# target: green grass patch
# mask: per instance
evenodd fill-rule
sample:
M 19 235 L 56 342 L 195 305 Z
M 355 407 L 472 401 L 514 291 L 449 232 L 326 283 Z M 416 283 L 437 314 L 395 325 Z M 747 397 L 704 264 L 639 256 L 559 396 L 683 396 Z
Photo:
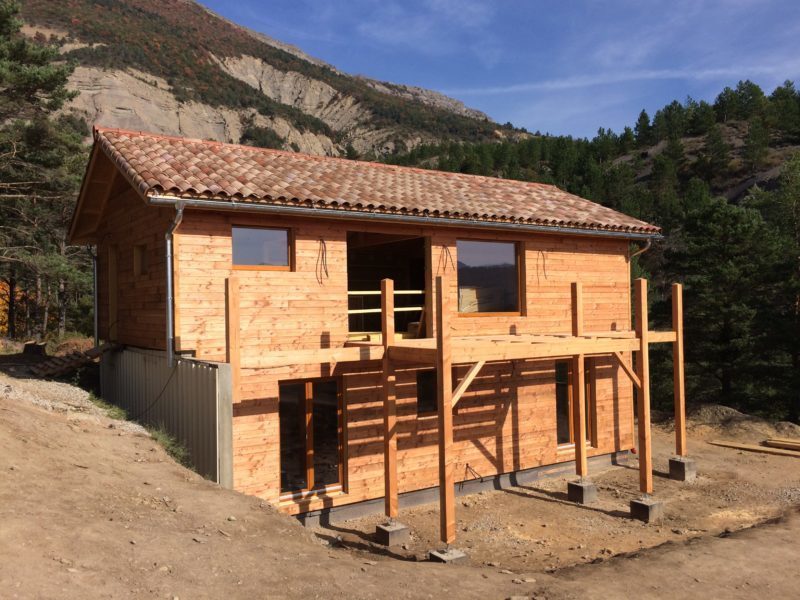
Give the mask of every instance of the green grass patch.
M 125 410 L 118 406 L 109 403 L 98 397 L 93 393 L 89 392 L 88 398 L 93 404 L 104 411 L 109 418 L 120 420 L 127 420 L 127 414 Z
M 167 431 L 162 424 L 157 426 L 148 426 L 146 427 L 152 438 L 163 447 L 168 454 L 177 462 L 184 466 L 190 467 L 188 449 L 182 444 Z

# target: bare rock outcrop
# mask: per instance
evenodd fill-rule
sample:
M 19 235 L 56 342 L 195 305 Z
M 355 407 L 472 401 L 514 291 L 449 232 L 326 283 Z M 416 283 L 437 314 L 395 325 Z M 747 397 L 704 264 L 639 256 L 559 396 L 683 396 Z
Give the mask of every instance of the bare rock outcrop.
M 296 129 L 286 119 L 265 117 L 252 110 L 236 110 L 224 107 L 214 107 L 198 102 L 179 102 L 174 96 L 165 80 L 136 70 L 106 70 L 89 67 L 77 67 L 70 79 L 70 88 L 80 92 L 67 108 L 84 116 L 88 122 L 100 125 L 235 143 L 240 142 L 244 120 L 251 119 L 255 125 L 269 127 L 286 140 L 287 148 L 295 148 L 302 152 L 324 155 L 339 155 L 339 149 L 330 137 Z

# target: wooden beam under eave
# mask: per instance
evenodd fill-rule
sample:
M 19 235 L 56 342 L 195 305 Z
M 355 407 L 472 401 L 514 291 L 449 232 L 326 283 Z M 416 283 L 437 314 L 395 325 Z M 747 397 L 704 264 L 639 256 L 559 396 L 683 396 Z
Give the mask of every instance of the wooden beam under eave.
M 455 407 L 469 386 L 476 377 L 485 364 L 485 361 L 477 361 L 471 368 L 453 392 L 452 399 L 452 406 Z
M 395 372 L 390 355 L 386 350 L 394 343 L 395 335 L 394 288 L 393 279 L 384 279 L 381 283 L 381 314 L 382 340 L 384 349 L 382 379 L 384 434 L 384 453 L 385 513 L 388 518 L 395 519 L 398 514 L 397 436 L 397 416 L 396 409 Z
M 638 377 L 641 383 L 637 396 L 638 438 L 638 449 L 640 478 L 640 491 L 644 494 L 651 494 L 653 490 L 650 405 L 649 354 L 649 340 L 647 294 L 647 280 L 638 277 L 635 281 L 635 328 L 640 345 L 636 363 Z
M 572 412 L 576 473 L 582 478 L 588 476 L 588 466 L 586 444 L 586 399 L 584 354 L 574 354 L 572 365 L 572 377 L 573 393 Z M 574 281 L 571 286 L 572 332 L 573 337 L 579 337 L 584 335 L 583 303 L 582 284 Z
M 675 337 L 673 344 L 674 405 L 676 444 L 676 454 L 683 457 L 687 455 L 686 416 L 685 401 L 684 348 L 683 317 L 683 298 L 682 285 L 675 282 L 672 286 L 672 324 Z
M 440 540 L 446 544 L 452 543 L 455 539 L 456 520 L 455 516 L 454 483 L 454 472 L 455 468 L 452 455 L 453 433 L 452 384 L 452 367 L 449 295 L 442 276 L 437 276 L 436 281 L 436 323 L 437 357 L 436 363 L 437 377 L 439 467 L 440 527 Z
M 638 376 L 634 371 L 627 363 L 623 355 L 619 352 L 614 352 L 613 354 L 622 368 L 623 370 L 630 379 L 636 388 L 639 390 L 641 389 L 641 383 Z

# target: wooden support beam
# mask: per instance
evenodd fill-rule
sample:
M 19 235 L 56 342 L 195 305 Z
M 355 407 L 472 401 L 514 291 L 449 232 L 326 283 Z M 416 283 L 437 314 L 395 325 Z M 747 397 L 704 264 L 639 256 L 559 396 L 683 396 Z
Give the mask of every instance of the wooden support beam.
M 449 295 L 442 276 L 436 276 L 436 323 L 437 357 L 436 363 L 437 377 L 439 466 L 440 524 L 440 537 L 442 542 L 449 544 L 455 540 L 456 525 L 454 491 L 454 464 L 452 458 L 453 426 L 452 391 L 452 369 Z
M 345 362 L 353 362 L 381 360 L 385 353 L 382 345 L 366 345 L 362 346 L 348 346 L 344 347 L 271 351 L 267 349 L 257 350 L 251 346 L 241 361 L 241 367 L 247 369 L 261 369 L 308 364 L 318 365 Z
M 588 475 L 588 466 L 586 444 L 587 433 L 586 428 L 586 399 L 585 376 L 585 354 L 574 354 L 572 362 L 572 410 L 576 472 L 582 479 Z M 572 309 L 572 336 L 577 337 L 584 335 L 583 303 L 582 286 L 581 282 L 573 282 L 571 287 Z
M 626 374 L 631 380 L 635 387 L 639 390 L 641 389 L 641 382 L 639 378 L 630 365 L 628 365 L 623 355 L 619 352 L 615 352 L 613 353 L 623 370 Z
M 395 519 L 398 514 L 398 488 L 397 465 L 396 395 L 395 388 L 396 378 L 394 368 L 387 349 L 395 342 L 394 282 L 390 279 L 384 279 L 381 283 L 381 322 L 382 338 L 384 350 L 382 380 L 384 431 L 384 472 L 385 494 L 385 515 L 391 519 Z
M 455 407 L 472 382 L 485 364 L 485 361 L 481 360 L 474 364 L 453 392 L 452 399 L 452 406 Z
M 241 352 L 240 333 L 240 285 L 237 277 L 226 278 L 226 362 L 230 363 L 232 383 L 232 400 L 234 404 L 240 401 L 241 383 L 241 361 L 240 356 Z
M 672 286 L 672 325 L 675 338 L 673 345 L 674 406 L 676 442 L 676 455 L 681 456 L 687 456 L 685 401 L 684 354 L 683 337 L 683 300 L 682 285 L 675 282 Z
M 636 361 L 637 375 L 641 383 L 637 396 L 638 440 L 638 449 L 640 478 L 640 491 L 645 494 L 651 494 L 653 489 L 651 437 L 650 408 L 649 351 L 648 311 L 647 300 L 647 280 L 639 278 L 635 280 L 635 328 L 640 345 Z
M 649 344 L 658 343 L 674 343 L 676 340 L 676 335 L 674 331 L 651 331 L 649 335 Z
M 422 348 L 407 346 L 396 345 L 388 348 L 388 353 L 393 361 L 427 365 L 432 365 L 436 364 L 436 355 L 437 353 L 435 348 Z

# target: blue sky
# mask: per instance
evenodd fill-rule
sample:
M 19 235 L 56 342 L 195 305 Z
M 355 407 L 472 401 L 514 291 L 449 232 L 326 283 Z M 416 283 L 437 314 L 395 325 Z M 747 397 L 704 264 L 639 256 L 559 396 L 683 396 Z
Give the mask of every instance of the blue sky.
M 739 79 L 752 79 L 769 93 L 786 79 L 796 80 L 800 88 L 800 0 L 568 0 L 564 1 L 536 0 L 273 0 L 266 2 L 255 0 L 202 0 L 209 8 L 234 21 L 294 45 L 344 71 L 387 81 L 416 85 L 441 91 L 489 114 L 494 120 L 545 132 L 592 137 L 600 126 L 618 130 L 633 123 L 642 107 L 651 113 L 673 99 L 683 100 L 688 96 L 711 101 L 725 85 L 734 86 Z

